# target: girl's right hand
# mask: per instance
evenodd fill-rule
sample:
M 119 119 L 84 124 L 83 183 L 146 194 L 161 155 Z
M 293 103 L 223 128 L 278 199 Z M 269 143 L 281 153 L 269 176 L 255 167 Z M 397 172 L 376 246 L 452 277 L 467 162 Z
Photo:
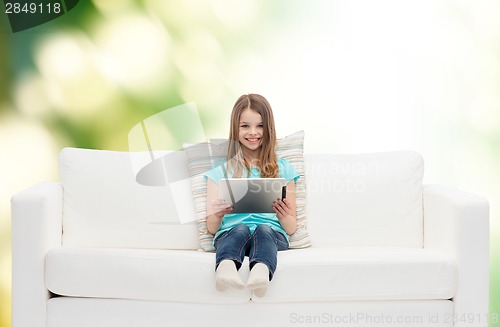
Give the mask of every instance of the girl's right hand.
M 213 200 L 209 205 L 207 209 L 208 216 L 213 215 L 215 215 L 217 218 L 222 219 L 224 215 L 230 213 L 233 209 L 232 205 L 231 205 L 223 200 L 219 199 L 215 200 Z

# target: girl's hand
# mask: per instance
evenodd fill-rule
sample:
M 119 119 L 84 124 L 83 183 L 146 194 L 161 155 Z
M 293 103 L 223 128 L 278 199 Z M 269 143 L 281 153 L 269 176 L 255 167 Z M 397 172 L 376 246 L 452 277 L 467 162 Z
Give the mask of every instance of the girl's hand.
M 215 199 L 217 200 L 214 200 L 210 203 L 209 204 L 207 208 L 207 215 L 209 216 L 214 214 L 217 218 L 222 219 L 224 215 L 230 213 L 233 209 L 232 205 L 231 205 L 223 200 L 219 199 Z
M 276 214 L 278 219 L 281 220 L 290 217 L 292 214 L 293 208 L 289 203 L 287 198 L 283 199 L 279 199 L 273 203 L 273 210 L 274 210 Z

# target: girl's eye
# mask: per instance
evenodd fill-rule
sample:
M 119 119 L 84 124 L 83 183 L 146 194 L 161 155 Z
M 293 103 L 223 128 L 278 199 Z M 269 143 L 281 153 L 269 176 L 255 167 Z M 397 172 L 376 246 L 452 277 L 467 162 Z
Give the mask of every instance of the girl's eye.
M 240 128 L 249 128 L 249 125 L 247 124 L 244 124 L 240 125 Z M 263 124 L 261 124 L 257 125 L 258 128 L 262 128 L 264 127 Z

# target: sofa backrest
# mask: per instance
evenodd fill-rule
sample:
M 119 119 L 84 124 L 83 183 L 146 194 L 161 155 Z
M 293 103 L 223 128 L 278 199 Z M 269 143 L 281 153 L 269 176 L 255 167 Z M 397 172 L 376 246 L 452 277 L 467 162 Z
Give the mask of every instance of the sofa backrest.
M 307 207 L 308 227 L 313 245 L 324 246 L 390 246 L 423 247 L 423 211 L 422 194 L 423 160 L 420 154 L 412 151 L 395 151 L 383 153 L 344 155 L 324 154 L 309 155 L 306 159 Z
M 123 152 L 67 148 L 60 153 L 60 177 L 63 190 L 63 245 L 83 247 L 113 247 L 167 249 L 199 249 L 193 201 L 189 185 L 187 159 L 183 151 L 154 153 L 154 158 L 167 158 L 162 162 L 158 161 L 168 181 L 167 185 L 148 186 L 138 183 L 136 179 L 142 176 L 144 184 L 148 184 L 148 179 L 140 170 L 152 161 L 148 152 Z M 422 247 L 423 234 L 422 188 L 423 160 L 419 154 L 411 151 L 398 151 L 385 153 L 346 155 L 320 154 L 306 156 L 306 210 L 312 246 L 393 246 Z
M 191 218 L 179 219 L 179 208 L 194 206 L 189 188 L 183 188 L 184 194 L 172 194 L 181 192 L 169 186 L 147 186 L 136 182 L 136 176 L 141 168 L 151 161 L 150 154 L 146 152 L 123 152 L 68 148 L 64 148 L 60 154 L 59 161 L 59 170 L 63 193 L 63 246 L 90 247 L 151 248 L 160 249 L 198 249 L 197 229 L 194 219 L 194 208 Z M 155 152 L 155 158 L 168 158 L 168 178 L 172 181 L 179 176 L 188 176 L 187 159 L 183 151 L 172 152 L 171 151 Z

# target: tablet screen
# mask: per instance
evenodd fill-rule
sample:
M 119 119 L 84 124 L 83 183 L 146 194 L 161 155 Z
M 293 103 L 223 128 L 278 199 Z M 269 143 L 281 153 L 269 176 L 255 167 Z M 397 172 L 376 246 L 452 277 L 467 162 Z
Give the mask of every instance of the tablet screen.
M 234 209 L 231 213 L 275 213 L 272 207 L 274 201 L 283 197 L 283 187 L 286 187 L 286 180 L 283 178 L 223 178 L 219 183 L 219 198 L 233 205 Z

